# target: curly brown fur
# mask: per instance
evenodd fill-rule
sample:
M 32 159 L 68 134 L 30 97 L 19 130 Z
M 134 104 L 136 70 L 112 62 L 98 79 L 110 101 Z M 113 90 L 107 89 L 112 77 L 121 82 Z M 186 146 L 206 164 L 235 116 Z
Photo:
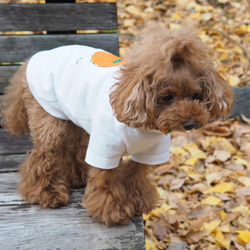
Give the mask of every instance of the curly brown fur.
M 25 77 L 26 67 L 26 62 L 11 81 L 11 85 L 7 90 L 2 112 L 3 124 L 10 132 L 20 136 L 26 132 L 30 133 L 35 147 L 28 153 L 26 161 L 20 165 L 20 174 L 22 178 L 19 191 L 25 199 L 33 203 L 38 202 L 44 207 L 56 207 L 67 204 L 69 200 L 69 188 L 87 184 L 86 190 L 82 204 L 97 221 L 104 222 L 108 225 L 119 224 L 125 224 L 134 216 L 139 213 L 147 213 L 157 205 L 158 195 L 156 185 L 147 177 L 151 167 L 130 160 L 111 170 L 105 170 L 88 166 L 84 161 L 89 136 L 83 129 L 76 126 L 70 121 L 61 120 L 53 117 L 43 110 L 31 94 Z M 151 24 L 147 26 L 137 45 L 125 56 L 126 62 L 121 68 L 120 77 L 111 92 L 110 99 L 114 112 L 118 120 L 133 128 L 153 129 L 175 131 L 183 131 L 204 126 L 209 120 L 227 117 L 230 113 L 233 98 L 232 93 L 224 79 L 217 73 L 208 57 L 208 51 L 192 27 L 177 31 L 171 31 Z
M 75 125 L 70 121 L 66 121 L 55 118 L 44 111 L 32 95 L 29 89 L 26 79 L 26 67 L 27 63 L 25 63 L 14 76 L 11 80 L 11 84 L 8 88 L 5 97 L 4 109 L 2 110 L 3 120 L 3 125 L 12 133 L 20 136 L 28 130 L 30 134 L 34 145 L 34 149 L 30 150 L 24 163 L 20 164 L 19 171 L 22 178 L 19 189 L 20 194 L 27 200 L 33 203 L 39 203 L 44 207 L 57 207 L 61 205 L 66 205 L 69 201 L 69 187 L 77 187 L 86 185 L 89 166 L 84 162 L 85 154 L 88 142 L 88 134 L 83 130 Z
M 115 169 L 107 170 L 92 168 L 89 173 L 89 178 L 82 205 L 86 208 L 93 218 L 100 222 L 104 222 L 108 225 L 119 224 L 125 224 L 137 214 L 148 213 L 156 206 L 159 197 L 155 184 L 149 179 L 148 174 L 150 167 L 143 164 L 139 164 L 131 160 L 121 164 Z
M 193 120 L 198 127 L 206 123 L 211 119 L 217 119 L 227 117 L 230 113 L 232 106 L 232 93 L 226 82 L 214 68 L 208 54 L 208 50 L 204 45 L 200 38 L 196 35 L 196 30 L 192 27 L 179 30 L 171 31 L 153 24 L 148 24 L 138 43 L 125 57 L 126 62 L 121 69 L 121 75 L 110 96 L 112 101 L 112 106 L 118 120 L 133 128 L 143 127 L 146 129 L 175 130 L 184 131 L 183 124 L 188 121 Z M 167 96 L 172 96 L 172 100 L 166 101 Z

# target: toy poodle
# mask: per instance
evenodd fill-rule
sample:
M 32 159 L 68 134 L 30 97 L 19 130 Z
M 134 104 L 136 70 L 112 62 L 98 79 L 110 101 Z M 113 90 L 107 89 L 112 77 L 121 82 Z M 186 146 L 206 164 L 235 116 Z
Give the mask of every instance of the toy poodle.
M 15 135 L 30 134 L 35 147 L 28 152 L 26 160 L 20 166 L 19 170 L 21 178 L 19 193 L 30 203 L 39 203 L 43 207 L 54 208 L 68 204 L 70 200 L 69 187 L 86 186 L 82 204 L 93 218 L 108 225 L 126 224 L 137 214 L 148 213 L 156 206 L 158 199 L 157 188 L 148 175 L 152 166 L 166 162 L 169 156 L 170 132 L 175 131 L 182 131 L 202 128 L 211 120 L 229 117 L 233 99 L 231 89 L 213 66 L 207 49 L 192 27 L 172 31 L 154 24 L 147 24 L 136 45 L 122 59 L 103 50 L 85 46 L 75 45 L 65 46 L 37 53 L 24 63 L 11 80 L 11 84 L 7 88 L 1 115 L 3 126 Z M 122 156 L 132 156 L 124 162 Z

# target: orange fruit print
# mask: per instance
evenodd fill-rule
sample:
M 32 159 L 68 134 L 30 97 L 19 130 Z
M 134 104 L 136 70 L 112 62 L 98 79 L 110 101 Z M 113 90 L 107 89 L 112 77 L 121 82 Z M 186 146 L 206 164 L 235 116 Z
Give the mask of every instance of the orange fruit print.
M 108 67 L 117 66 L 125 62 L 126 61 L 112 54 L 107 52 L 99 51 L 100 52 L 96 52 L 92 57 L 91 62 L 100 67 Z

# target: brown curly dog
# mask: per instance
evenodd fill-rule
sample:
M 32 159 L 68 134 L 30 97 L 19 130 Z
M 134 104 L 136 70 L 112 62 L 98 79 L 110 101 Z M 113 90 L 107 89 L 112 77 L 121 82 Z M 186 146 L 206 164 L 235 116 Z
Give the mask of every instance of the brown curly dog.
M 87 186 L 82 204 L 93 218 L 108 225 L 125 224 L 137 214 L 150 212 L 157 204 L 158 196 L 156 185 L 147 177 L 152 165 L 162 163 L 168 159 L 168 150 L 171 131 L 182 131 L 202 128 L 209 120 L 224 118 L 230 114 L 233 99 L 231 90 L 225 81 L 214 68 L 208 56 L 208 51 L 192 27 L 174 31 L 151 24 L 146 27 L 137 44 L 126 54 L 125 60 L 113 60 L 112 64 L 119 63 L 117 67 L 106 62 L 99 66 L 99 57 L 109 54 L 99 50 L 92 62 L 84 61 L 85 54 L 74 58 L 73 47 L 62 48 L 40 54 L 48 63 L 35 63 L 40 57 L 36 56 L 25 62 L 11 80 L 11 85 L 7 88 L 2 110 L 3 126 L 18 137 L 25 133 L 30 133 L 35 148 L 28 152 L 26 161 L 20 165 L 21 182 L 19 192 L 24 198 L 32 203 L 39 203 L 44 207 L 53 208 L 69 204 L 69 187 Z M 82 79 L 97 78 L 101 81 L 96 95 L 88 96 L 92 87 L 75 88 L 75 80 L 78 76 Z M 47 110 L 45 106 L 51 104 L 45 88 L 43 98 L 32 88 L 43 89 L 42 85 L 51 87 L 56 108 L 51 106 Z M 105 69 L 112 73 L 115 68 L 119 74 L 110 81 L 100 76 Z M 53 64 L 53 53 L 58 53 L 57 61 L 68 57 L 67 64 Z M 74 95 L 82 96 L 82 104 L 75 104 Z M 124 155 L 132 155 L 130 160 L 123 162 L 119 159 Z M 72 68 L 81 66 L 81 76 L 75 71 L 71 72 Z M 84 70 L 85 64 L 93 68 Z M 66 103 L 73 108 L 71 114 Z M 103 131 L 96 126 L 102 124 Z M 142 140 L 141 145 L 136 139 Z M 76 108 L 80 110 L 73 114 Z M 104 95 L 103 88 L 108 94 Z M 58 71 L 59 66 L 64 69 Z M 82 46 L 76 49 L 87 48 Z M 106 158 L 103 157 L 105 151 Z

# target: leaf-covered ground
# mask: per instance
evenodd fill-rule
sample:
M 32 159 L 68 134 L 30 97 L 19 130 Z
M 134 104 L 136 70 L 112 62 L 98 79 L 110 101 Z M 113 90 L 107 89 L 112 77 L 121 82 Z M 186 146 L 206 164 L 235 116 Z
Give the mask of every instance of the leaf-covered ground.
M 144 215 L 146 236 L 147 249 L 165 249 L 169 243 L 186 241 L 186 249 L 250 249 L 250 129 L 249 122 L 244 124 L 235 119 L 227 122 L 215 122 L 208 125 L 203 133 L 197 134 L 191 132 L 187 133 L 173 133 L 170 151 L 171 155 L 169 162 L 164 165 L 156 167 L 152 175 L 157 184 L 161 199 L 157 208 L 153 210 L 150 214 Z
M 204 132 L 200 134 L 188 133 L 172 133 L 171 156 L 167 164 L 156 167 L 152 175 L 157 185 L 161 198 L 158 207 L 149 214 L 144 216 L 146 237 L 146 249 L 165 249 L 174 242 L 179 242 L 179 246 L 188 249 L 250 249 L 250 131 L 249 120 L 245 119 L 246 123 L 242 123 L 237 119 L 224 122 L 217 122 L 209 124 Z M 211 55 L 214 59 L 219 71 L 231 86 L 243 86 L 250 85 L 249 55 L 250 43 L 250 18 L 248 1 L 212 0 L 193 1 L 189 0 L 146 1 L 132 0 L 118 0 L 118 10 L 120 41 L 120 54 L 124 55 L 127 49 L 132 46 L 145 21 L 153 20 L 163 26 L 173 29 L 179 28 L 183 22 L 193 22 L 198 28 L 200 37 L 211 49 Z
M 250 85 L 249 55 L 250 45 L 250 21 L 249 2 L 245 0 L 164 0 L 166 1 L 154 0 L 142 1 L 138 0 L 118 0 L 118 12 L 120 39 L 120 52 L 123 56 L 128 47 L 130 47 L 146 21 L 152 20 L 163 26 L 173 29 L 178 29 L 181 24 L 187 22 L 192 23 L 198 27 L 200 36 L 204 42 L 206 42 L 211 49 L 211 54 L 215 60 L 219 71 L 229 82 L 233 86 L 239 86 Z

